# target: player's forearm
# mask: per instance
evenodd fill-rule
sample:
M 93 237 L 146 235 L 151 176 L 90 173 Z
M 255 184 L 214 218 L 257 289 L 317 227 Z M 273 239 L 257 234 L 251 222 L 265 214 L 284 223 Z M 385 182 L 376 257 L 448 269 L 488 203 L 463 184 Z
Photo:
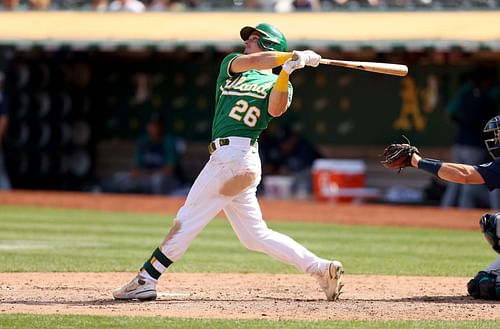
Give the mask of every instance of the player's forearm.
M 412 157 L 412 166 L 436 175 L 437 177 L 446 181 L 462 184 L 484 184 L 484 180 L 477 170 L 472 165 L 444 162 L 437 160 L 422 158 L 416 154 Z
M 242 55 L 234 59 L 231 65 L 231 71 L 236 73 L 246 71 L 252 69 L 260 70 L 271 69 L 280 66 L 292 57 L 292 53 L 284 52 L 268 51 L 263 52 L 255 53 L 252 54 Z
M 474 167 L 470 165 L 461 164 L 453 163 L 446 163 L 445 161 L 442 165 L 438 173 L 438 177 L 442 179 L 447 181 L 452 182 L 463 184 L 484 184 L 484 181 L 482 177 Z
M 274 117 L 278 117 L 285 113 L 287 109 L 288 101 L 288 91 L 289 75 L 285 70 L 281 70 L 281 71 L 270 94 L 268 113 Z
M 286 92 L 280 92 L 273 89 L 270 94 L 268 112 L 271 116 L 276 117 L 278 117 L 282 115 L 286 112 L 287 108 L 288 98 L 288 93 Z

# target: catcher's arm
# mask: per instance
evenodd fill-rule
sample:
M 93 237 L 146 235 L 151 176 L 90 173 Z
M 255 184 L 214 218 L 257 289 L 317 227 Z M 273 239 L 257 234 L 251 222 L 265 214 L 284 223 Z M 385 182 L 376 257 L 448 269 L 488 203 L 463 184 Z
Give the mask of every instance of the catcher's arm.
M 416 168 L 435 174 L 437 177 L 446 181 L 462 184 L 484 184 L 485 182 L 483 178 L 473 166 L 464 164 L 457 163 L 443 162 L 438 160 L 422 158 L 418 153 L 413 153 L 411 161 L 411 165 Z

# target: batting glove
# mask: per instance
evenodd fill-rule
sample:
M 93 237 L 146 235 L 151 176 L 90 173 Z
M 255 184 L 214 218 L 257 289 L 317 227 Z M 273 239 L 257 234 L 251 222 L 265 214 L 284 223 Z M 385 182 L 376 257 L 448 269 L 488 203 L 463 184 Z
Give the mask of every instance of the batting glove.
M 320 61 L 322 57 L 318 54 L 311 50 L 307 50 L 303 51 L 293 51 L 294 57 L 303 58 L 304 62 L 305 60 L 305 65 L 309 66 L 316 67 L 320 64 Z
M 295 70 L 300 69 L 305 67 L 305 61 L 303 57 L 297 57 L 299 58 L 293 60 L 291 59 L 290 59 L 282 65 L 282 68 L 286 71 L 288 75 L 292 74 Z

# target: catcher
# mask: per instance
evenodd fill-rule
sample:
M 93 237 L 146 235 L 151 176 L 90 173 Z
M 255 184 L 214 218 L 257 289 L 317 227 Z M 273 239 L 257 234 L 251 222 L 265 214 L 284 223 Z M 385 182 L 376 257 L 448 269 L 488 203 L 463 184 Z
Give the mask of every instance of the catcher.
M 490 191 L 500 187 L 500 114 L 489 120 L 483 131 L 490 136 L 485 140 L 486 147 L 493 158 L 492 162 L 476 165 L 469 165 L 457 163 L 445 162 L 434 159 L 423 158 L 417 148 L 409 144 L 391 144 L 385 148 L 381 163 L 387 168 L 401 170 L 406 167 L 414 167 L 428 172 L 445 181 L 463 184 L 485 184 Z M 500 255 L 482 271 L 478 272 L 476 276 L 467 283 L 468 293 L 475 298 L 500 300 Z M 488 242 L 496 252 L 500 254 L 500 213 L 485 213 L 480 220 L 481 230 Z

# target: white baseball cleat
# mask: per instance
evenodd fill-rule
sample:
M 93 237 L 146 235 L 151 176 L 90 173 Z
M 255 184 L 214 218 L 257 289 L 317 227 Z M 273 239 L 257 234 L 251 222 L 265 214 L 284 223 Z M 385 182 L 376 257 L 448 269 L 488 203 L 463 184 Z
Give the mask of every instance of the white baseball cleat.
M 340 291 L 343 286 L 341 282 L 341 278 L 344 272 L 343 267 L 341 262 L 337 261 L 333 261 L 328 264 L 328 268 L 322 276 L 318 278 L 320 286 L 325 293 L 327 300 L 334 301 L 338 299 L 341 292 Z
M 128 283 L 121 287 L 113 291 L 113 297 L 118 300 L 128 300 L 137 299 L 143 301 L 151 300 L 155 300 L 157 296 L 156 287 L 155 283 L 144 279 L 139 276 L 137 276 Z

